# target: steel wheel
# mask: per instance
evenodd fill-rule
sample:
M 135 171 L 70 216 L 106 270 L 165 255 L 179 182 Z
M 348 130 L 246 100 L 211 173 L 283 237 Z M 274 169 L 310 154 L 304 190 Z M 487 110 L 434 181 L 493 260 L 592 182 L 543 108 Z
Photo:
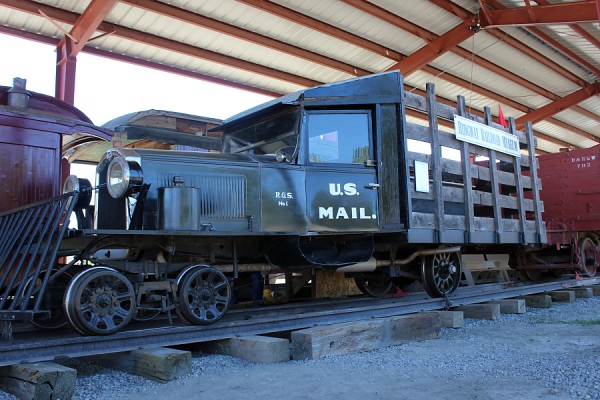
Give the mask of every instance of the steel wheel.
M 552 268 L 554 269 L 550 269 L 550 274 L 556 278 L 560 278 L 565 272 L 565 270 L 564 269 L 556 268 Z
M 127 278 L 115 270 L 107 267 L 95 267 L 77 274 L 69 285 L 65 294 L 64 305 L 68 319 L 72 326 L 83 335 L 108 335 L 117 332 L 129 323 L 136 311 L 134 290 Z
M 423 257 L 422 262 L 421 274 L 422 282 L 427 293 L 432 297 L 442 297 L 455 291 L 460 282 L 461 274 L 461 263 L 460 254 L 455 252 L 450 252 L 446 253 L 440 253 L 429 256 Z
M 538 269 L 526 269 L 524 271 L 527 278 L 532 281 L 536 281 L 540 279 L 541 277 L 542 271 Z
M 369 296 L 378 298 L 388 294 L 392 287 L 392 282 L 390 277 L 385 276 L 381 273 L 362 273 L 354 275 L 354 279 L 357 286 L 361 292 Z
M 580 239 L 578 244 L 579 250 L 579 268 L 582 275 L 586 276 L 591 277 L 595 276 L 597 271 L 598 265 L 597 259 L 598 255 L 596 246 L 592 239 L 588 237 Z
M 180 316 L 185 322 L 195 325 L 205 325 L 213 323 L 221 319 L 228 309 L 231 293 L 231 288 L 226 276 L 218 270 L 207 266 L 200 265 L 191 267 L 182 272 L 178 279 L 179 303 L 177 310 Z

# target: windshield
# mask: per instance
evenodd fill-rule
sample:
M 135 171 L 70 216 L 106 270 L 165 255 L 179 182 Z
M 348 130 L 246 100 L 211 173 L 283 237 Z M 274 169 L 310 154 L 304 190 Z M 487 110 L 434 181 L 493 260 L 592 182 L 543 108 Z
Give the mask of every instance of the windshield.
M 298 132 L 299 112 L 292 112 L 259 122 L 236 131 L 232 131 L 227 134 L 224 139 L 223 152 L 228 153 L 272 154 L 274 154 L 278 151 L 287 148 L 292 148 L 292 153 L 297 144 L 298 138 Z

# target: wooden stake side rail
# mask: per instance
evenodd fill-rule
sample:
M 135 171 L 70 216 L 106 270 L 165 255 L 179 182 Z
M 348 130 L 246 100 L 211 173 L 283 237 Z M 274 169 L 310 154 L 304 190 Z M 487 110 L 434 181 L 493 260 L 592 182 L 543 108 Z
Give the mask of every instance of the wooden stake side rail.
M 541 184 L 537 176 L 538 163 L 535 154 L 535 144 L 531 124 L 527 125 L 525 133 L 515 130 L 514 119 L 510 118 L 508 129 L 492 122 L 490 109 L 486 106 L 483 119 L 467 112 L 464 97 L 458 96 L 457 108 L 436 102 L 433 84 L 427 84 L 427 97 L 405 92 L 405 107 L 415 109 L 428 115 L 429 126 L 406 122 L 404 135 L 408 140 L 405 160 L 410 182 L 409 189 L 410 215 L 406 222 L 409 242 L 436 243 L 515 243 L 526 244 L 546 242 L 546 229 L 541 217 L 543 206 L 539 196 Z M 517 136 L 522 156 L 518 157 L 458 140 L 453 132 L 444 131 L 439 127 L 438 118 L 453 121 L 455 114 Z M 429 190 L 417 187 L 418 175 L 417 164 L 427 163 L 429 183 Z

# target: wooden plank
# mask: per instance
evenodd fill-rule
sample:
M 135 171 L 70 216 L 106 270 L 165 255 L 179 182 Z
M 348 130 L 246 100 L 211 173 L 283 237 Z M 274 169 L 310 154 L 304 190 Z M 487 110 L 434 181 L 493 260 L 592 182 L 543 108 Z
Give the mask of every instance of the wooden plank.
M 592 298 L 593 296 L 593 290 L 592 288 L 584 287 L 580 287 L 578 288 L 570 288 L 569 290 L 573 292 L 574 292 L 576 298 Z
M 500 314 L 500 304 L 473 304 L 469 305 L 465 305 L 451 308 L 452 311 L 463 311 L 465 318 L 482 319 L 487 320 L 495 320 L 499 318 Z
M 564 302 L 571 303 L 575 301 L 575 294 L 573 291 L 567 290 L 557 290 L 555 291 L 544 293 L 547 294 L 551 297 L 552 301 L 560 302 Z
M 464 313 L 461 311 L 438 311 L 442 327 L 449 328 L 464 328 Z
M 426 87 L 427 97 L 426 101 L 428 118 L 430 131 L 430 141 L 432 149 L 432 154 L 431 165 L 433 184 L 433 193 L 436 206 L 435 217 L 436 224 L 435 228 L 438 234 L 436 240 L 440 243 L 440 237 L 439 232 L 444 231 L 445 229 L 443 218 L 444 214 L 444 205 L 442 193 L 442 172 L 440 167 L 441 159 L 441 148 L 438 139 L 438 122 L 437 113 L 438 109 L 435 94 L 435 85 L 427 82 Z
M 526 303 L 524 299 L 502 299 L 504 300 L 499 300 L 487 302 L 487 304 L 496 304 L 500 305 L 500 312 L 503 314 L 524 314 L 526 311 Z
M 137 375 L 163 383 L 168 382 L 185 375 L 191 373 L 191 352 L 160 347 L 162 348 L 158 348 L 144 349 L 119 353 L 105 354 L 95 357 L 91 360 L 107 367 L 120 370 Z
M 463 188 L 464 192 L 464 200 L 465 215 L 466 217 L 464 221 L 465 229 L 465 242 L 467 243 L 471 242 L 471 238 L 474 230 L 474 198 L 472 186 L 472 176 L 471 161 L 469 147 L 469 143 L 465 142 L 462 142 L 461 149 L 461 162 L 463 178 L 465 183 Z M 462 95 L 457 98 L 458 104 L 457 111 L 459 116 L 465 116 L 466 114 L 465 98 Z
M 537 233 L 539 242 L 546 243 L 546 232 L 544 223 L 541 216 L 542 211 L 540 207 L 541 201 L 539 193 L 538 171 L 537 170 L 538 166 L 534 151 L 535 147 L 533 133 L 532 125 L 530 121 L 526 121 L 526 133 L 530 163 L 530 173 L 532 184 L 532 191 L 535 209 L 534 214 L 534 219 L 536 223 L 536 233 Z
M 550 308 L 552 305 L 552 300 L 551 296 L 544 294 L 540 294 L 536 295 L 529 295 L 516 298 L 525 300 L 526 307 L 537 308 Z
M 291 333 L 293 359 L 297 360 L 302 359 L 318 359 L 326 356 L 350 354 L 373 350 L 382 347 L 383 319 L 355 322 L 322 326 L 296 331 Z
M 21 399 L 49 400 L 52 399 L 69 399 L 73 397 L 76 388 L 77 370 L 50 362 L 38 362 L 0 367 L 0 389 L 13 394 Z
M 525 231 L 525 222 L 526 216 L 525 211 L 522 169 L 520 161 L 521 157 L 515 157 L 515 169 L 516 191 L 518 208 L 518 212 L 521 237 L 521 243 L 526 244 Z M 509 118 L 509 131 L 511 134 L 515 134 L 516 128 L 514 118 Z
M 382 347 L 404 344 L 408 342 L 434 339 L 439 338 L 441 330 L 441 321 L 440 316 L 436 313 L 420 313 L 418 314 L 386 318 L 384 320 L 383 330 Z
M 400 105 L 399 109 L 400 121 L 400 132 L 398 132 L 398 143 L 397 147 L 398 155 L 398 166 L 399 188 L 408 188 L 410 184 L 410 169 L 411 163 L 408 156 L 408 144 L 406 115 L 406 103 L 407 99 L 413 97 L 406 95 L 403 85 L 403 78 L 400 77 L 401 81 L 399 86 L 400 90 Z M 411 217 L 412 213 L 412 203 L 409 190 L 400 190 L 400 201 L 398 205 L 400 212 L 401 222 L 407 230 L 411 229 L 412 221 Z
M 281 338 L 251 335 L 209 342 L 200 343 L 197 347 L 205 353 L 212 353 L 229 355 L 256 363 L 277 363 L 289 361 L 290 357 L 289 340 Z
M 494 230 L 496 234 L 496 244 L 501 242 L 502 225 L 501 222 L 501 206 L 499 200 L 500 195 L 499 190 L 498 173 L 496 159 L 497 159 L 496 152 L 497 151 L 489 149 L 489 158 L 490 178 L 493 208 L 494 226 Z M 485 122 L 489 126 L 491 122 L 491 113 L 489 107 L 484 107 Z
M 378 319 L 315 327 L 292 332 L 292 349 L 293 359 L 315 359 L 327 356 L 357 353 L 405 343 L 412 341 L 427 340 L 439 337 L 441 330 L 441 320 L 439 314 L 435 313 L 423 313 Z

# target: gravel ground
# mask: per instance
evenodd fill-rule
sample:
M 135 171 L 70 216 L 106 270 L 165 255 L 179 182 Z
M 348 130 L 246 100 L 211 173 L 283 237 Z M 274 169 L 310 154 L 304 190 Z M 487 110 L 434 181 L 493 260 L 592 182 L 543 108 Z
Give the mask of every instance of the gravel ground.
M 439 339 L 411 343 L 364 353 L 266 365 L 255 364 L 227 356 L 194 354 L 192 373 L 175 381 L 164 384 L 76 360 L 67 360 L 64 364 L 78 370 L 76 395 L 72 398 L 79 400 L 108 399 L 146 399 L 150 397 L 165 399 L 217 399 L 259 398 L 280 399 L 374 399 L 545 399 L 600 399 L 600 314 L 600 296 L 590 299 L 579 299 L 574 303 L 554 303 L 551 309 L 530 309 L 523 315 L 503 315 L 496 321 L 465 320 L 465 327 L 460 329 L 443 329 Z M 11 395 L 0 391 L 0 399 L 17 399 Z

